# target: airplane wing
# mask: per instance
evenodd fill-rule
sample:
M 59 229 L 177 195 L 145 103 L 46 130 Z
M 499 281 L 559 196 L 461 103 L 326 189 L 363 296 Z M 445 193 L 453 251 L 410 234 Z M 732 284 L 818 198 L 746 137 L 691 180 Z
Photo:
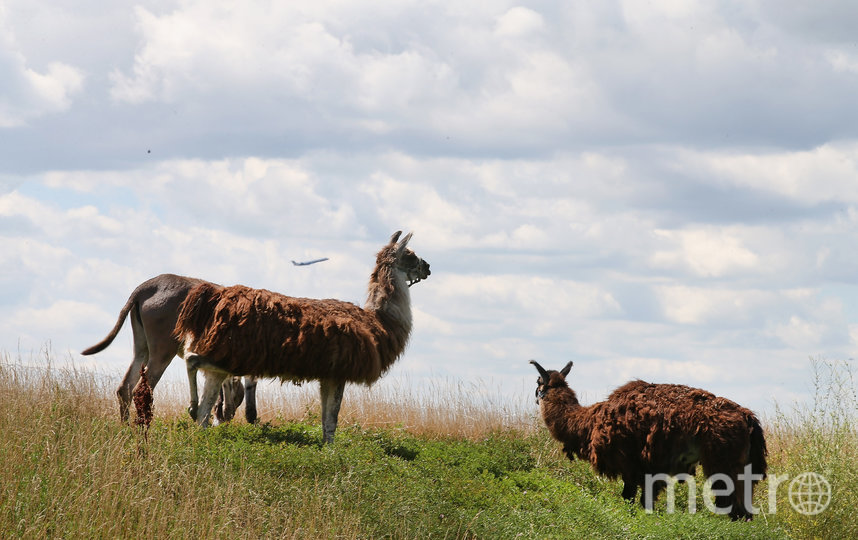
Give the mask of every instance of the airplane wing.
M 293 265 L 298 266 L 305 266 L 329 260 L 328 256 L 321 258 L 307 261 L 297 262 L 294 260 L 291 261 Z

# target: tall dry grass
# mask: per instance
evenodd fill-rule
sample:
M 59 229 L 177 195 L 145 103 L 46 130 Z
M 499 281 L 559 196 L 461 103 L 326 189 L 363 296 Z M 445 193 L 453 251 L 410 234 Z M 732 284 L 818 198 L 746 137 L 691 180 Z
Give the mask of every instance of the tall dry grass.
M 0 529 L 4 537 L 33 538 L 122 538 L 261 537 L 273 531 L 283 538 L 332 537 L 359 538 L 361 520 L 342 511 L 335 490 L 300 487 L 291 495 L 303 504 L 281 508 L 287 502 L 269 499 L 252 488 L 264 484 L 266 478 L 256 478 L 251 471 L 226 471 L 203 459 L 176 463 L 176 454 L 198 430 L 173 423 L 155 422 L 158 444 L 145 444 L 139 430 L 119 423 L 112 378 L 71 367 L 56 368 L 48 356 L 35 367 L 5 356 L 0 363 Z
M 464 382 L 450 379 L 435 379 L 417 391 L 408 378 L 389 378 L 369 387 L 351 384 L 346 386 L 339 418 L 339 425 L 359 424 L 366 428 L 393 428 L 428 437 L 448 437 L 478 439 L 494 432 L 512 430 L 529 433 L 539 428 L 538 410 L 532 399 L 510 402 L 509 397 L 490 392 L 494 385 L 491 381 Z M 260 422 L 274 421 L 320 422 L 321 409 L 318 383 L 313 381 L 297 385 L 288 382 L 282 384 L 276 381 L 260 381 L 257 391 L 257 404 Z M 188 388 L 185 382 L 168 381 L 160 384 L 156 389 L 154 408 L 156 416 L 171 419 L 186 418 Z M 243 422 L 243 408 L 240 408 L 235 421 Z
M 780 413 L 765 426 L 770 450 L 770 474 L 794 476 L 808 470 L 827 475 L 834 489 L 830 509 L 818 516 L 803 516 L 791 510 L 785 485 L 778 493 L 777 514 L 759 515 L 752 528 L 702 516 L 647 516 L 624 509 L 616 483 L 595 477 L 587 464 L 569 463 L 535 417 L 535 407 L 529 399 L 517 406 L 485 391 L 492 385 L 440 380 L 430 391 L 412 392 L 406 379 L 369 388 L 348 386 L 340 418 L 341 444 L 323 449 L 320 444 L 318 385 L 263 385 L 258 394 L 261 418 L 275 425 L 295 421 L 303 424 L 277 431 L 238 425 L 234 429 L 198 430 L 186 417 L 187 387 L 181 383 L 158 385 L 154 406 L 155 418 L 146 441 L 139 430 L 119 423 L 114 391 L 120 377 L 69 367 L 56 367 L 48 354 L 26 363 L 3 354 L 0 358 L 0 525 L 4 537 L 39 538 L 218 537 L 361 538 L 376 530 L 390 537 L 414 537 L 430 530 L 437 536 L 467 536 L 472 524 L 484 531 L 531 531 L 524 536 L 536 538 L 556 524 L 538 511 L 566 512 L 568 508 L 584 508 L 581 527 L 598 536 L 602 530 L 636 530 L 659 538 L 661 530 L 675 537 L 690 526 L 705 536 L 740 537 L 751 530 L 759 537 L 791 535 L 800 538 L 858 538 L 858 526 L 852 518 L 858 499 L 858 400 L 852 363 L 814 360 L 815 401 Z M 427 505 L 436 504 L 436 493 L 459 496 L 469 510 L 453 525 L 423 517 Z M 493 476 L 487 473 L 498 459 L 530 465 Z M 422 466 L 434 475 L 418 486 Z M 442 501 L 439 515 L 455 509 Z M 410 475 L 413 485 L 403 484 L 401 475 Z M 515 510 L 523 504 L 533 516 Z M 482 490 L 475 504 L 473 490 Z M 505 431 L 505 437 L 486 437 Z
M 777 493 L 777 505 L 778 513 L 797 537 L 858 538 L 858 524 L 853 517 L 858 503 L 858 387 L 853 361 L 833 360 L 811 358 L 811 375 L 809 382 L 813 395 L 811 402 L 779 406 L 774 420 L 768 427 L 767 438 L 769 442 L 771 470 L 787 479 Z M 830 505 L 818 515 L 806 516 L 793 510 L 790 501 L 787 482 L 804 473 L 814 473 L 824 476 L 831 486 Z
M 23 360 L 0 356 L 0 531 L 9 536 L 25 538 L 83 537 L 158 537 L 181 538 L 199 537 L 360 538 L 366 535 L 366 518 L 353 502 L 343 503 L 343 491 L 351 480 L 347 472 L 334 482 L 314 481 L 312 475 L 288 486 L 287 491 L 259 466 L 239 469 L 219 467 L 216 448 L 211 455 L 197 455 L 207 437 L 186 419 L 187 385 L 173 382 L 157 387 L 154 405 L 155 420 L 146 439 L 140 430 L 120 423 L 114 391 L 120 377 L 69 366 L 57 367 L 46 352 L 43 358 Z M 475 400 L 477 388 L 459 383 L 436 386 L 434 395 L 414 394 L 406 386 L 394 384 L 376 388 L 348 387 L 340 417 L 341 430 L 358 423 L 365 428 L 391 428 L 432 437 L 479 438 L 498 430 L 535 428 L 533 414 L 503 406 L 500 397 L 483 395 Z M 258 393 L 262 422 L 303 421 L 318 425 L 319 410 L 318 385 L 311 383 L 302 386 L 263 384 Z M 360 488 L 348 496 L 360 501 Z
M 447 379 L 433 381 L 419 391 L 406 379 L 395 379 L 370 387 L 347 384 L 340 416 L 340 424 L 357 424 L 369 428 L 396 428 L 422 436 L 478 439 L 494 432 L 512 430 L 531 433 L 536 427 L 536 407 L 531 403 L 530 409 L 510 402 L 505 396 L 485 392 L 492 384 L 479 382 L 469 383 Z M 259 400 L 263 418 L 282 418 L 292 420 L 317 420 L 320 413 L 318 384 L 310 382 L 298 388 L 291 385 L 267 385 Z

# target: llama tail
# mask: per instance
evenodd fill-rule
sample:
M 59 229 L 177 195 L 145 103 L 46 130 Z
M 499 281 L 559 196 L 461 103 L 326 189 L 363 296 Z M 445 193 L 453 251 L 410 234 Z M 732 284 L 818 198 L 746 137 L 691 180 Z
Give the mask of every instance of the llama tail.
M 120 312 L 114 327 L 104 339 L 98 343 L 86 349 L 81 352 L 82 355 L 91 355 L 100 352 L 109 346 L 118 334 L 125 321 L 128 314 L 137 301 L 137 295 L 138 291 L 135 289 Z
M 761 475 L 765 477 L 767 469 L 767 464 L 766 459 L 767 453 L 767 449 L 763 431 L 758 419 L 752 414 L 748 414 L 747 419 L 750 431 L 750 461 L 752 469 L 752 473 Z

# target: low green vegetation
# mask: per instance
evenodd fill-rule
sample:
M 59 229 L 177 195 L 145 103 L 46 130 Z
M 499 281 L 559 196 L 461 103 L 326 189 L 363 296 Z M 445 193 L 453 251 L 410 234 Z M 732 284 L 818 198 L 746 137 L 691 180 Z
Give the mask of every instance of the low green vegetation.
M 86 372 L 25 367 L 7 362 L 0 364 L 0 526 L 4 537 L 43 538 L 575 538 L 858 538 L 858 527 L 847 518 L 858 501 L 855 423 L 844 398 L 834 404 L 842 413 L 819 417 L 782 414 L 768 432 L 772 474 L 794 475 L 810 469 L 829 475 L 833 488 L 831 508 L 816 516 L 805 516 L 792 510 L 784 482 L 775 494 L 776 512 L 760 514 L 754 521 L 735 523 L 706 511 L 702 488 L 696 490 L 697 513 L 688 513 L 687 484 L 676 489 L 677 512 L 667 513 L 663 496 L 654 515 L 622 501 L 620 483 L 596 477 L 586 463 L 568 461 L 534 417 L 519 429 L 475 430 L 475 436 L 416 433 L 401 427 L 362 427 L 358 421 L 341 425 L 334 445 L 322 446 L 319 422 L 301 419 L 249 425 L 241 421 L 203 431 L 180 417 L 157 417 L 146 433 L 118 423 L 109 381 Z M 766 511 L 770 502 L 764 481 L 754 499 Z M 838 377 L 845 367 L 828 364 Z

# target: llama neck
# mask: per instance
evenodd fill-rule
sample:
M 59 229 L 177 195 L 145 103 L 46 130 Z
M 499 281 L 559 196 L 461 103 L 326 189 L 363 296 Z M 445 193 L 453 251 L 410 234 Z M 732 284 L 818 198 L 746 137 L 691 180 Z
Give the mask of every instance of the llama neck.
M 570 449 L 584 459 L 586 450 L 581 441 L 588 441 L 591 427 L 591 418 L 589 407 L 581 406 L 574 391 L 568 388 L 552 388 L 541 401 L 540 406 L 544 421 L 553 438 L 564 443 L 564 447 Z
M 376 313 L 385 329 L 389 332 L 393 332 L 401 336 L 404 342 L 411 330 L 412 324 L 412 315 L 410 303 L 410 293 L 404 273 L 390 266 L 385 265 L 376 267 L 369 284 L 367 299 L 364 309 Z

